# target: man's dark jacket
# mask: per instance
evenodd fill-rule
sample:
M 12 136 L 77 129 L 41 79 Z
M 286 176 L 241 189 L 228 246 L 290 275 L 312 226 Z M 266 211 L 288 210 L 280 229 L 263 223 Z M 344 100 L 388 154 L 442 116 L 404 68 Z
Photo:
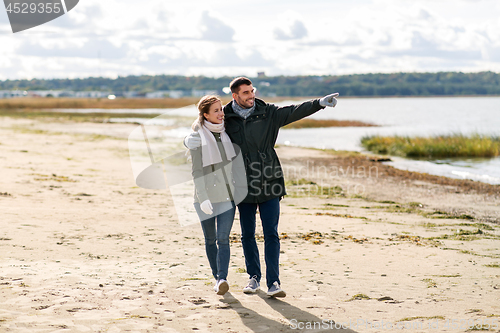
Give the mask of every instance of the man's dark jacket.
M 278 134 L 279 128 L 313 114 L 323 108 L 319 103 L 319 99 L 308 101 L 298 105 L 292 105 L 284 107 L 278 107 L 272 104 L 267 104 L 262 100 L 255 98 L 256 109 L 246 120 L 236 114 L 232 108 L 231 102 L 224 106 L 226 132 L 233 143 L 238 145 L 242 150 L 248 183 L 248 194 L 242 202 L 247 203 L 260 203 L 286 195 L 286 191 L 283 174 L 279 159 L 274 149 Z

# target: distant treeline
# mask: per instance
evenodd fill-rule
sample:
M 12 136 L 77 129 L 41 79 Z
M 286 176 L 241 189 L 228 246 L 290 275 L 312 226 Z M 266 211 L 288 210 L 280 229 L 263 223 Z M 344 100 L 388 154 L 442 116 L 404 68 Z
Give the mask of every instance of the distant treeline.
M 330 76 L 262 76 L 250 78 L 262 96 L 319 96 L 338 91 L 342 96 L 413 96 L 460 95 L 500 95 L 500 74 L 492 72 L 466 73 L 458 72 L 439 72 L 437 73 L 404 73 L 382 74 L 365 74 Z M 81 79 L 54 79 L 12 80 L 0 81 L 0 90 L 57 90 L 121 92 L 134 91 L 141 93 L 157 91 L 180 90 L 215 90 L 222 93 L 222 87 L 227 87 L 233 77 L 227 77 L 213 78 L 201 76 L 192 77 L 168 75 L 158 75 L 154 76 L 142 75 L 136 76 L 119 77 L 115 79 L 96 77 Z

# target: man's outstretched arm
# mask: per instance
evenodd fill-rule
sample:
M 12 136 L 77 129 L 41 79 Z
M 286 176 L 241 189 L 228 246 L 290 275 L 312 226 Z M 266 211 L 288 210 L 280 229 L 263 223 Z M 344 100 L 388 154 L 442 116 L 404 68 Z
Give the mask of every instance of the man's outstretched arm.
M 284 107 L 278 108 L 274 111 L 274 116 L 280 127 L 285 126 L 291 123 L 306 117 L 326 107 L 334 107 L 337 103 L 336 97 L 340 94 L 335 93 L 326 96 L 320 99 L 318 99 L 307 101 L 299 105 L 292 105 Z

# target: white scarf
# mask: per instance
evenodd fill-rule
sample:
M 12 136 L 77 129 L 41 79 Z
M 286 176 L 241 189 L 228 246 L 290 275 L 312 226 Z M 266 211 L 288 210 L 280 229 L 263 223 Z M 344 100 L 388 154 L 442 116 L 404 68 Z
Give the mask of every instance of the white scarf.
M 221 124 L 214 124 L 206 120 L 205 120 L 201 126 L 198 119 L 193 123 L 193 129 L 199 133 L 202 141 L 202 157 L 203 167 L 222 162 L 222 157 L 217 145 L 215 137 L 211 132 L 220 133 L 220 137 L 225 151 L 227 160 L 230 161 L 236 154 L 231 141 L 225 130 L 224 119 Z

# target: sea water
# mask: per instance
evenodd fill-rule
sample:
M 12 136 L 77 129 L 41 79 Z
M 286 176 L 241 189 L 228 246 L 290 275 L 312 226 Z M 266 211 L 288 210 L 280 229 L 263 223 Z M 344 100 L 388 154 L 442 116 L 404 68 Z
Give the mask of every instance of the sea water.
M 376 127 L 343 127 L 288 129 L 281 129 L 276 144 L 325 149 L 364 151 L 360 144 L 362 136 L 374 135 L 431 136 L 451 134 L 480 134 L 500 136 L 500 97 L 416 97 L 394 98 L 343 98 L 339 96 L 337 107 L 323 109 L 309 117 L 315 119 L 356 120 L 377 125 Z M 484 159 L 459 159 L 419 160 L 391 157 L 392 161 L 387 163 L 401 169 L 422 172 L 456 178 L 465 178 L 493 184 L 500 184 L 500 158 Z M 138 110 L 134 109 L 106 110 L 95 109 L 89 110 L 58 110 L 64 112 L 91 112 L 138 113 L 151 114 L 151 119 L 160 114 L 178 116 L 196 117 L 198 113 L 197 108 L 194 105 L 177 109 L 150 109 Z M 182 138 L 190 132 L 190 127 L 164 131 L 162 135 Z M 148 122 L 148 119 L 134 118 L 112 118 L 111 122 Z M 154 121 L 154 125 L 161 125 L 164 121 L 166 126 L 170 125 L 169 118 L 164 116 Z M 284 101 L 276 104 L 282 106 L 301 103 L 300 101 Z

